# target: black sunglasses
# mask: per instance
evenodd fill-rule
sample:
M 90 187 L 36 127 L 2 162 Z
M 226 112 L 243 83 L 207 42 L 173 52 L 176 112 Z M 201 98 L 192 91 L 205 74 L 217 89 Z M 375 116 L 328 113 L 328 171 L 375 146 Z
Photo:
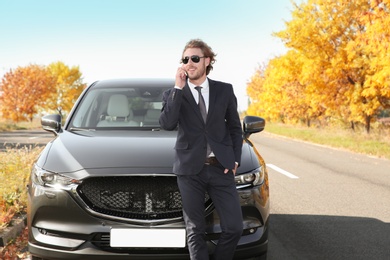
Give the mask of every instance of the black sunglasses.
M 193 55 L 190 57 L 187 56 L 185 57 L 180 61 L 184 64 L 187 64 L 189 61 L 190 58 L 192 62 L 197 63 L 199 62 L 201 58 L 205 58 L 205 56 L 201 57 L 197 55 Z

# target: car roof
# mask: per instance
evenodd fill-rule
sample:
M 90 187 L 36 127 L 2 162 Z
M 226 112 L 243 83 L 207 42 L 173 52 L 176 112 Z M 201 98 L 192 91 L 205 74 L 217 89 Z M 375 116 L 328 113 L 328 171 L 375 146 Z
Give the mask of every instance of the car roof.
M 173 87 L 175 83 L 174 79 L 158 78 L 124 78 L 122 79 L 110 79 L 100 80 L 93 83 L 91 87 L 94 88 L 108 88 L 106 87 L 112 88 L 133 87 L 160 87 L 164 88 L 169 87 Z

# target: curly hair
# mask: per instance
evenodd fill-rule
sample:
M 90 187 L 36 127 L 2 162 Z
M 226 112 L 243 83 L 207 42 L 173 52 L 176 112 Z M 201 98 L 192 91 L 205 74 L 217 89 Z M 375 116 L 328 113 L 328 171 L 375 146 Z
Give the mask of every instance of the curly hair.
M 183 52 L 183 53 L 189 48 L 200 48 L 204 56 L 210 58 L 210 64 L 207 66 L 206 71 L 206 75 L 210 74 L 209 73 L 213 68 L 213 64 L 215 63 L 216 59 L 215 60 L 216 55 L 213 51 L 211 47 L 209 46 L 204 42 L 200 39 L 192 39 L 186 44 L 184 49 Z

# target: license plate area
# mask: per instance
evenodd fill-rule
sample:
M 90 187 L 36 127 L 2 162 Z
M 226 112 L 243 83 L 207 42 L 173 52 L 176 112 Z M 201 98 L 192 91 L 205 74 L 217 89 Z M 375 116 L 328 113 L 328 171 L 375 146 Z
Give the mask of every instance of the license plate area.
M 110 247 L 128 247 L 151 248 L 184 248 L 186 244 L 186 234 L 185 229 L 147 229 L 133 228 L 119 229 L 115 228 L 110 230 Z

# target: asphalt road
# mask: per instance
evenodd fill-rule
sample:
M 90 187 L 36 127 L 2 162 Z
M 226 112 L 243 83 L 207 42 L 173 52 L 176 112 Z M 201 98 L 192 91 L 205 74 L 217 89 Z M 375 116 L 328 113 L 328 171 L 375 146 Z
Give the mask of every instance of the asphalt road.
M 47 143 L 54 138 L 54 134 L 43 130 L 18 130 L 16 131 L 4 132 L 0 132 L 0 151 L 3 151 L 8 148 L 15 148 L 28 147 L 43 146 Z
M 326 147 L 280 137 L 265 133 L 260 133 L 250 137 L 266 161 L 270 180 L 271 211 L 268 260 L 297 259 L 301 260 L 310 259 L 341 259 L 345 260 L 370 259 L 390 260 L 390 161 Z
M 382 260 L 390 260 L 390 161 L 386 160 L 317 145 L 276 136 L 263 132 L 250 137 L 266 161 L 270 180 L 271 211 L 268 260 L 310 260 L 314 259 L 349 260 L 369 259 Z M 49 141 L 54 137 L 51 133 L 43 131 L 19 131 L 10 133 L 0 133 L 0 144 L 6 144 L 10 146 L 41 145 Z

